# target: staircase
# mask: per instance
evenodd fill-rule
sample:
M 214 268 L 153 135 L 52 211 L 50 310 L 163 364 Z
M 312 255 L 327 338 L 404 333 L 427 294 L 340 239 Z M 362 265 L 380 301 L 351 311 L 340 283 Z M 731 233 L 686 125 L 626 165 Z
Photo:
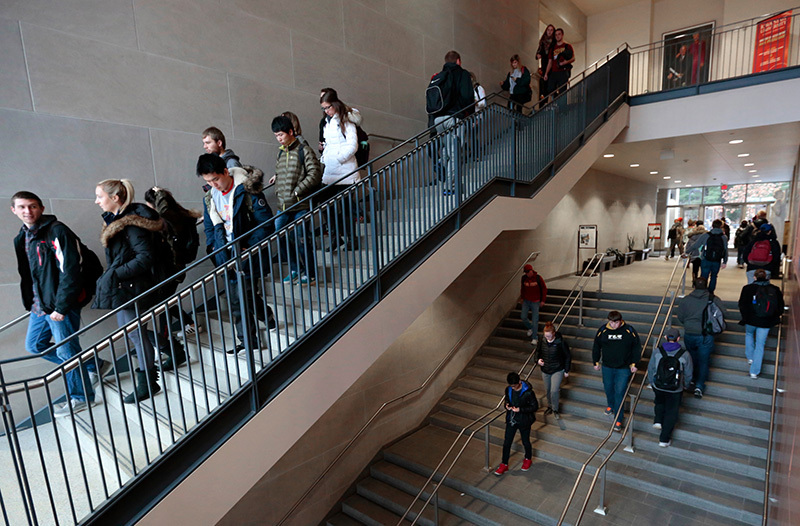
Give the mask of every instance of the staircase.
M 612 457 L 607 474 L 607 518 L 591 513 L 597 502 L 596 490 L 581 524 L 692 524 L 761 525 L 771 386 L 776 342 L 774 333 L 767 341 L 762 378 L 750 380 L 744 353 L 744 328 L 733 321 L 726 332 L 717 337 L 706 392 L 701 400 L 685 394 L 671 448 L 658 447 L 658 431 L 653 428 L 653 392 L 646 388 L 636 411 L 633 425 L 635 454 L 620 450 Z M 517 438 L 512 448 L 511 471 L 499 478 L 484 470 L 483 430 L 476 436 L 438 492 L 439 524 L 556 524 L 580 466 L 607 433 L 613 419 L 602 413 L 606 405 L 601 376 L 591 366 L 591 347 L 596 330 L 604 323 L 609 310 L 619 310 L 645 339 L 660 297 L 606 293 L 585 293 L 584 327 L 578 326 L 577 313 L 567 317 L 560 330 L 572 347 L 572 369 L 562 388 L 560 421 L 539 411 L 532 433 L 534 464 L 529 472 L 519 472 L 523 449 Z M 517 308 L 509 313 L 432 413 L 424 427 L 383 450 L 365 478 L 357 482 L 352 493 L 341 502 L 341 510 L 326 521 L 330 526 L 395 524 L 462 428 L 495 406 L 506 388 L 505 377 L 510 370 L 519 370 L 531 351 Z M 491 470 L 499 464 L 505 422 L 501 416 L 490 427 Z M 568 291 L 550 290 L 539 323 L 552 320 Z M 573 522 L 588 485 L 582 482 L 566 522 Z M 540 397 L 540 406 L 547 406 L 538 369 L 529 380 Z M 428 505 L 418 524 L 433 524 L 434 508 Z M 724 302 L 731 319 L 739 316 L 735 302 Z

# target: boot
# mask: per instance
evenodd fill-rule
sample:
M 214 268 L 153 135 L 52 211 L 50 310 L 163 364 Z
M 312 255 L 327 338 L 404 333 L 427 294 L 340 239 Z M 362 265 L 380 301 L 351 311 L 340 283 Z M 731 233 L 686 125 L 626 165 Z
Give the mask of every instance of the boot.
M 130 404 L 142 401 L 150 398 L 151 394 L 155 395 L 161 389 L 157 382 L 158 371 L 154 368 L 147 373 L 140 369 L 136 369 L 136 383 L 135 390 L 123 399 L 123 403 Z M 148 386 L 147 376 L 150 376 L 150 385 Z
M 173 358 L 171 350 L 168 345 L 162 352 L 162 353 L 167 355 L 167 358 L 161 361 L 161 369 L 164 371 L 171 371 L 185 363 L 187 360 L 187 354 L 185 349 L 181 343 L 176 340 L 172 341 L 173 346 L 172 349 L 174 349 L 175 363 L 173 363 Z

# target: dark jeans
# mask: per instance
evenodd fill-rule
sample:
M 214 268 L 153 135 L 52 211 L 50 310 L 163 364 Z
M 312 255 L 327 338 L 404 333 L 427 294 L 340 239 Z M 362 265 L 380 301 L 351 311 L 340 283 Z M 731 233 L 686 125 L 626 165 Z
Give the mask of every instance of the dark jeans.
M 692 334 L 686 333 L 684 339 L 686 348 L 692 357 L 694 368 L 694 382 L 697 388 L 704 392 L 705 385 L 708 375 L 709 370 L 710 356 L 713 351 L 714 343 L 713 335 Z
M 502 463 L 507 465 L 509 463 L 510 451 L 511 445 L 517 430 L 519 429 L 521 439 L 525 452 L 525 459 L 532 459 L 532 448 L 530 438 L 531 427 L 521 428 L 508 424 L 506 424 L 505 436 L 504 440 L 502 456 Z
M 254 310 L 253 303 L 255 300 L 255 308 L 259 319 L 267 319 L 264 315 L 264 298 L 257 292 L 252 290 L 250 277 L 243 277 L 243 284 L 248 320 L 248 326 L 250 327 L 249 340 L 252 345 L 257 349 L 257 326 L 253 314 Z M 236 337 L 243 344 L 245 340 L 245 335 L 241 310 L 240 297 L 238 291 L 237 279 L 229 280 L 229 288 L 230 306 L 232 310 L 231 315 L 234 324 Z M 266 310 L 271 311 L 268 305 Z
M 570 71 L 561 71 L 555 72 L 551 71 L 548 76 L 548 89 L 552 96 L 556 97 L 567 89 L 566 85 L 569 80 L 570 75 Z
M 703 260 L 701 260 L 701 276 L 705 278 L 709 278 L 708 285 L 708 291 L 712 293 L 715 289 L 717 280 L 717 277 L 721 267 L 721 262 L 714 262 Z
M 315 277 L 316 273 L 313 246 L 310 241 L 309 230 L 310 226 L 308 222 L 302 221 L 296 225 L 295 229 L 286 233 L 285 239 L 280 240 L 280 255 L 284 262 L 288 262 L 291 271 L 302 274 L 307 274 L 310 278 Z M 279 212 L 275 220 L 275 227 L 276 231 L 280 230 L 286 225 L 307 214 L 307 210 L 291 211 Z
M 682 391 L 676 393 L 660 391 L 654 388 L 655 400 L 654 413 L 655 411 L 654 423 L 660 423 L 662 427 L 660 434 L 660 442 L 669 442 L 674 428 L 677 422 L 679 409 L 682 397 Z
M 746 247 L 740 247 L 738 248 L 737 259 L 737 264 L 740 265 L 744 265 L 745 263 L 744 254 Z
M 602 375 L 604 387 L 607 400 L 607 404 L 615 414 L 620 406 L 624 404 L 624 397 L 627 386 L 632 373 L 629 368 L 613 368 L 602 366 Z M 624 413 L 624 408 L 618 415 L 617 422 L 623 423 Z
M 670 241 L 669 257 L 674 257 L 675 253 L 676 246 L 679 250 L 679 255 L 682 255 L 684 246 L 681 240 L 674 239 Z
M 697 257 L 692 259 L 692 274 L 693 280 L 697 278 L 700 272 L 701 262 L 700 258 L 698 257 Z
M 342 242 L 346 242 L 351 239 L 354 244 L 358 242 L 358 233 L 353 214 L 353 208 L 358 206 L 356 193 L 344 193 L 339 200 L 332 201 L 327 209 L 322 211 L 322 221 L 327 221 L 328 225 L 328 233 L 332 240 L 331 246 L 336 247 Z M 318 198 L 321 203 L 342 193 L 351 186 L 347 184 L 341 185 L 323 185 L 323 189 Z

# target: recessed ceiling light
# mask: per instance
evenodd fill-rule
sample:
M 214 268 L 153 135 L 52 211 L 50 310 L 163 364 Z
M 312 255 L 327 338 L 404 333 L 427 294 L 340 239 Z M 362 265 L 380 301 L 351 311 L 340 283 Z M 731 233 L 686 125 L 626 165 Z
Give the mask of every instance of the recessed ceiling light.
M 739 159 L 740 158 L 747 157 L 751 154 L 747 153 L 741 153 L 743 154 L 738 154 Z
M 755 178 L 757 178 L 761 176 L 759 174 L 755 174 L 751 176 Z
M 636 163 L 632 163 L 634 164 L 630 164 L 631 169 L 632 168 L 635 168 L 640 166 L 640 164 Z
M 743 140 L 739 139 L 729 140 L 729 144 L 739 144 L 743 143 Z
M 690 187 L 693 185 L 689 184 L 686 184 L 685 187 Z
M 663 179 L 667 180 L 671 179 L 671 176 L 663 176 Z
M 676 181 L 672 181 L 677 184 L 677 183 L 681 183 L 683 181 L 679 180 L 674 180 Z
M 757 179 L 753 182 L 758 183 L 762 182 L 761 181 L 760 179 Z
M 652 175 L 655 175 L 659 173 L 658 171 L 650 171 L 651 176 Z
M 751 173 L 756 173 L 757 171 L 757 169 L 752 169 L 747 172 Z
M 751 163 L 745 163 L 744 166 L 747 167 L 754 166 L 754 163 L 750 162 Z
M 604 154 L 603 157 L 606 158 L 612 158 L 616 155 L 610 153 L 608 154 Z

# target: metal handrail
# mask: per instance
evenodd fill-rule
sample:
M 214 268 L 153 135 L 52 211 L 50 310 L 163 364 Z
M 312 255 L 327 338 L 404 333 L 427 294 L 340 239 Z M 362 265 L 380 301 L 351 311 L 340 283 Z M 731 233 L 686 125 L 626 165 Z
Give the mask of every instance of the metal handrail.
M 779 391 L 778 386 L 778 370 L 780 363 L 780 358 L 783 318 L 783 312 L 781 315 L 781 321 L 778 325 L 777 341 L 775 359 L 775 368 L 773 380 L 768 441 L 765 472 L 765 482 L 763 508 L 762 522 L 762 526 L 767 526 L 768 522 L 770 481 L 771 473 L 771 464 L 773 445 L 776 403 Z M 787 263 L 791 263 L 791 259 L 785 257 L 781 264 L 781 292 L 784 293 Z
M 9 328 L 26 319 L 30 316 L 28 312 L 22 314 L 16 318 L 8 322 L 1 326 L 0 327 L 0 332 L 2 332 Z
M 612 436 L 615 423 L 624 407 L 624 401 L 627 397 L 636 378 L 634 373 L 628 384 L 619 407 L 606 436 L 589 456 L 580 469 L 578 475 L 558 521 L 557 526 L 562 524 L 571 505 L 583 476 L 589 464 L 603 448 Z M 654 317 L 643 347 L 645 351 L 649 343 L 666 298 L 669 292 L 679 265 L 684 264 L 682 275 L 687 271 L 689 259 L 678 258 L 674 266 L 668 282 Z M 582 509 L 575 526 L 579 523 L 584 511 L 601 469 L 625 438 L 631 422 L 630 417 L 626 423 L 616 446 L 597 469 Z M 680 285 L 679 281 L 669 307 L 665 322 L 669 320 L 672 307 L 677 296 L 677 289 Z M 637 402 L 644 385 L 642 381 L 636 398 Z M 663 328 L 658 337 L 660 339 L 663 332 Z M 632 414 L 636 406 L 630 408 Z
M 461 430 L 421 488 L 400 519 L 397 524 L 400 526 L 411 511 L 413 507 L 420 498 L 458 442 L 467 430 L 499 409 L 502 405 L 504 397 L 501 397 L 496 406 L 485 414 L 469 423 Z M 457 454 L 439 480 L 412 522 L 411 526 L 417 523 L 418 519 L 422 516 L 422 512 L 437 494 L 439 489 L 457 462 L 476 433 L 492 424 L 492 423 L 504 413 L 500 412 L 490 420 L 472 431 Z M 583 275 L 591 268 L 591 262 L 599 255 L 601 256 L 598 262 L 588 275 L 590 279 L 602 260 L 603 253 L 598 253 L 593 256 Z M 535 346 L 518 372 L 521 376 L 537 350 Z M 554 318 L 556 321 L 569 299 L 572 291 L 574 291 L 580 281 L 580 278 L 572 289 Z M 568 316 L 575 302 L 569 306 L 558 325 L 558 329 Z M 535 361 L 533 367 L 523 379 L 527 380 L 534 371 L 537 365 Z M 585 284 L 581 287 L 582 291 Z
M 761 15 L 747 19 L 742 20 L 715 27 L 709 32 L 713 35 L 756 25 L 755 21 L 759 22 L 790 10 L 793 11 L 800 9 L 800 6 L 797 6 L 784 9 L 768 14 Z M 655 49 L 665 44 L 666 40 L 663 39 L 645 44 L 629 48 L 632 54 L 636 53 L 645 48 L 650 48 Z
M 539 254 L 538 250 L 529 254 L 525 261 L 518 268 L 511 277 L 500 289 L 496 295 L 492 298 L 466 331 L 457 341 L 431 372 L 421 385 L 385 402 L 374 412 L 372 416 L 351 439 L 347 444 L 322 472 L 281 519 L 277 525 L 283 524 L 302 503 L 353 445 L 366 431 L 385 408 L 391 405 L 425 389 L 459 348 L 488 311 L 511 283 L 518 278 L 518 273 L 527 263 L 535 261 Z
M 575 291 L 579 289 L 577 294 L 568 308 L 567 312 L 562 320 L 563 321 L 582 293 L 589 280 L 597 270 L 606 254 L 601 252 L 597 252 L 591 257 L 583 272 L 579 277 L 568 294 L 566 299 L 557 313 L 554 319 L 557 319 L 566 304 L 570 299 Z M 585 282 L 581 283 L 587 275 L 587 272 L 591 269 Z M 594 263 L 594 267 L 591 266 L 596 258 L 600 261 Z M 559 323 L 557 329 L 560 329 L 561 323 Z

